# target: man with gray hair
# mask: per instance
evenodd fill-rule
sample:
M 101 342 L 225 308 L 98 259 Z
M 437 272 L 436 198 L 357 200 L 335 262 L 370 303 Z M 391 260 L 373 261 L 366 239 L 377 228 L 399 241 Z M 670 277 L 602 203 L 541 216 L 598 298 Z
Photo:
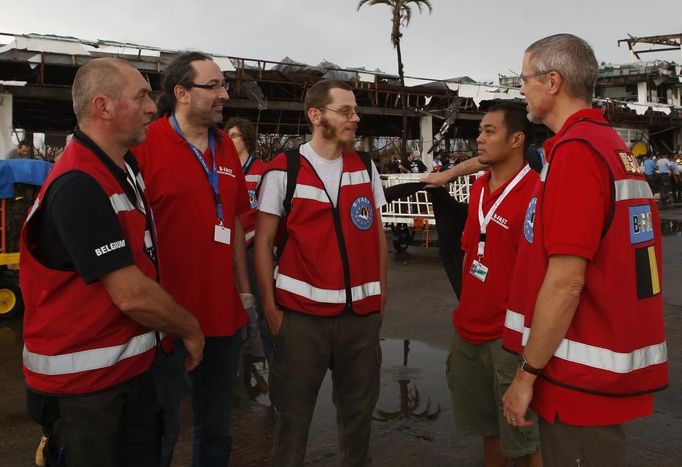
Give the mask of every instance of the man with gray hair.
M 145 196 L 144 182 L 129 148 L 143 141 L 156 106 L 149 96 L 150 86 L 136 69 L 121 59 L 94 59 L 77 70 L 72 89 L 74 109 L 79 124 L 73 138 L 46 180 L 26 222 L 21 239 L 21 285 L 25 303 L 23 364 L 29 395 L 29 412 L 42 426 L 55 427 L 45 450 L 49 465 L 84 466 L 158 466 L 160 451 L 160 428 L 151 368 L 159 339 L 158 330 L 179 335 L 189 351 L 185 364 L 189 370 L 197 366 L 202 357 L 204 339 L 198 321 L 158 285 L 155 224 Z
M 592 49 L 584 40 L 569 34 L 559 34 L 536 41 L 526 51 L 520 78 L 530 121 L 543 123 L 557 134 L 544 143 L 546 162 L 526 213 L 505 320 L 504 347 L 518 354 L 518 370 L 503 400 L 504 416 L 511 425 L 522 427 L 532 424 L 526 417 L 529 405 L 538 415 L 544 466 L 591 465 L 626 465 L 624 422 L 653 413 L 653 392 L 665 388 L 669 382 L 661 289 L 661 240 L 659 214 L 651 191 L 633 155 L 604 118 L 600 109 L 591 109 L 598 65 Z

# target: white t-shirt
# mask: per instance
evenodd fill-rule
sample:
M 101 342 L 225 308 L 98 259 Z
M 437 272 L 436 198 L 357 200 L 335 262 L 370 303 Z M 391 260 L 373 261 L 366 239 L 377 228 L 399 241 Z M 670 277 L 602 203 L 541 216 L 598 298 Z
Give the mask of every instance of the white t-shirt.
M 343 167 L 342 155 L 333 160 L 325 159 L 313 150 L 309 142 L 300 147 L 301 153 L 311 164 L 323 183 L 333 205 L 336 206 Z M 281 216 L 284 214 L 283 203 L 286 192 L 286 171 L 274 170 L 265 174 L 261 181 L 259 199 L 259 211 Z M 378 208 L 387 205 L 377 168 L 372 163 L 372 190 L 374 195 L 375 207 Z

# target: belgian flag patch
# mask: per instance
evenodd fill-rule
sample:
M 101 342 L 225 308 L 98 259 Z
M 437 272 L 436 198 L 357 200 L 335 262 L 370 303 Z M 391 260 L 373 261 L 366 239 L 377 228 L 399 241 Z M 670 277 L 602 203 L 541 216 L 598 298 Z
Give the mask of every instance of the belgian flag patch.
M 656 256 L 655 248 L 652 244 L 652 246 L 636 249 L 635 252 L 637 284 L 637 293 L 638 299 L 644 299 L 658 294 L 661 290 L 660 281 Z

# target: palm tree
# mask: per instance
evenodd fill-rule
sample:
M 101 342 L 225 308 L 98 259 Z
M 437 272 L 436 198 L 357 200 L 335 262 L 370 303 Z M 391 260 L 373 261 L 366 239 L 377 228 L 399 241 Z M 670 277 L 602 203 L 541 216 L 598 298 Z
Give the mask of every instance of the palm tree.
M 401 53 L 400 42 L 402 35 L 400 30 L 401 26 L 408 26 L 412 15 L 412 4 L 416 5 L 421 14 L 422 6 L 428 7 L 429 15 L 433 9 L 429 0 L 360 0 L 357 7 L 358 11 L 363 5 L 367 4 L 371 6 L 381 4 L 388 6 L 392 12 L 392 22 L 391 41 L 397 53 L 398 66 L 398 70 L 400 81 L 400 93 L 402 109 L 402 123 L 401 146 L 402 157 L 406 157 L 407 135 L 407 102 L 405 93 L 404 70 Z

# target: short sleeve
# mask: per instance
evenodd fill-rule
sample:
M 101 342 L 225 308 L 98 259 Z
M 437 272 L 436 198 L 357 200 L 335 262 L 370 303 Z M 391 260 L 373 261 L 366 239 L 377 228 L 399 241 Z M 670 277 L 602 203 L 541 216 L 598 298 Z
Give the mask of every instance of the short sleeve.
M 281 217 L 284 213 L 283 207 L 283 203 L 286 192 L 286 184 L 287 172 L 280 170 L 271 170 L 264 175 L 261 180 L 258 204 L 259 204 L 259 211 L 276 215 Z
M 70 172 L 55 180 L 45 194 L 43 221 L 50 224 L 43 232 L 53 231 L 56 237 L 51 241 L 61 244 L 73 267 L 83 278 L 86 283 L 93 283 L 105 275 L 118 269 L 135 264 L 133 257 L 125 238 L 117 217 L 108 198 L 103 190 L 91 176 L 81 172 Z M 50 244 L 40 239 L 39 250 L 41 257 L 50 258 L 50 252 L 45 250 L 45 246 Z
M 610 172 L 604 160 L 585 144 L 576 141 L 562 144 L 555 151 L 546 183 L 543 208 L 545 245 L 550 256 L 559 254 L 579 256 L 590 261 L 598 249 L 611 202 L 611 191 Z
M 375 206 L 378 210 L 387 204 L 380 176 L 376 167 L 374 164 L 371 164 L 372 168 L 372 189 L 374 198 Z

